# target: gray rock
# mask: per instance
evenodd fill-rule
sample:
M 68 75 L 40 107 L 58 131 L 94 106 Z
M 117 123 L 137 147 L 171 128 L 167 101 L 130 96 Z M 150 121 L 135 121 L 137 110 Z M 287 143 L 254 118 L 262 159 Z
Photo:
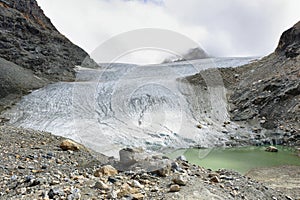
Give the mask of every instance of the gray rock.
M 138 181 L 136 180 L 133 180 L 131 184 L 132 187 L 141 188 L 145 187 Z
M 181 189 L 179 185 L 175 184 L 176 185 L 171 185 L 170 188 L 170 192 L 177 192 L 181 190 L 179 189 Z
M 270 146 L 266 148 L 265 151 L 270 152 L 278 152 L 278 149 L 277 148 L 273 146 Z
M 116 191 L 114 190 L 112 190 L 108 195 L 107 197 L 110 199 L 116 199 L 118 196 Z
M 183 161 L 186 162 L 187 160 L 185 156 L 183 155 L 180 156 L 175 159 L 179 161 Z
M 219 177 L 218 176 L 215 176 L 211 177 L 210 181 L 216 183 L 220 183 L 221 181 Z
M 176 184 L 177 184 L 181 186 L 185 186 L 187 184 L 188 180 L 186 176 L 182 175 L 178 175 L 176 176 L 171 180 Z
M 68 195 L 67 199 L 70 200 L 80 200 L 81 197 L 80 190 L 76 188 L 72 190 L 70 195 Z
M 127 166 L 133 165 L 139 161 L 144 159 L 144 153 L 143 149 L 139 148 L 124 148 L 126 149 L 121 149 L 119 152 L 120 160 L 120 164 Z
M 103 190 L 109 190 L 110 188 L 108 185 L 101 181 L 99 181 L 95 183 L 94 188 L 100 189 Z

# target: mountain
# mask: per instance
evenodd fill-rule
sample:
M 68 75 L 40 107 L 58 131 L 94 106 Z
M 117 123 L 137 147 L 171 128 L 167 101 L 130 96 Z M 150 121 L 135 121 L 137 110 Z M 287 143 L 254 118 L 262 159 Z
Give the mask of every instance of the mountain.
M 282 133 L 285 135 L 289 135 L 289 139 L 284 143 L 287 143 L 300 142 L 300 52 L 300 22 L 299 22 L 283 33 L 276 49 L 273 53 L 255 62 L 239 67 L 218 69 L 223 79 L 224 84 L 227 90 L 228 103 L 228 107 L 231 116 L 231 120 L 245 124 L 246 122 L 255 129 L 259 129 L 263 128 L 274 133 Z M 195 75 L 187 77 L 186 80 L 195 85 L 201 85 L 206 84 L 202 76 L 211 70 L 206 70 Z
M 300 59 L 300 22 L 299 22 L 283 33 L 275 52 L 257 62 L 251 64 L 245 67 L 246 70 L 242 72 L 238 79 L 238 83 L 232 94 L 230 99 L 233 105 L 232 116 L 234 120 L 247 120 L 255 118 L 258 119 L 266 118 L 265 122 L 260 125 L 263 127 L 269 129 L 285 129 L 293 132 L 300 131 Z
M 20 96 L 27 93 L 29 90 L 38 88 L 54 81 L 72 81 L 75 77 L 75 72 L 74 67 L 81 64 L 85 59 L 93 63 L 86 52 L 79 47 L 75 45 L 57 30 L 39 6 L 35 0 L 0 0 L 0 57 L 3 59 L 0 59 L 0 112 L 5 105 Z
M 199 47 L 190 49 L 184 54 L 180 56 L 174 56 L 167 58 L 162 62 L 164 63 L 168 63 L 184 61 L 200 59 L 207 58 L 209 58 L 208 54 L 202 49 Z

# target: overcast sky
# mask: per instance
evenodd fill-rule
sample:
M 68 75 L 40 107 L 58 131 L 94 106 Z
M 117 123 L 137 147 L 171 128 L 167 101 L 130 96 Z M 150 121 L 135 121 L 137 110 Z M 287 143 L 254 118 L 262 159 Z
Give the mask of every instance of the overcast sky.
M 210 54 L 216 56 L 261 56 L 266 55 L 274 50 L 283 31 L 289 28 L 297 22 L 300 18 L 300 0 L 183 0 L 80 0 L 37 0 L 39 4 L 50 19 L 60 32 L 67 36 L 70 40 L 90 53 L 102 43 L 119 34 L 141 28 L 161 28 L 171 30 L 183 34 L 197 42 L 206 51 Z M 159 62 L 162 58 L 154 53 L 149 51 L 142 53 L 141 52 L 123 59 L 129 62 L 146 63 Z

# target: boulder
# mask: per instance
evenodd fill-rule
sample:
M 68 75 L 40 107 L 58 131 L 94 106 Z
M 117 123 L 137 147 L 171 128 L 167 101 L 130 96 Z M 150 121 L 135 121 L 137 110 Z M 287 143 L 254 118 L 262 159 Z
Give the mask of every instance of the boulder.
M 127 166 L 128 166 L 132 165 L 136 163 L 140 160 L 143 160 L 144 158 L 144 150 L 141 148 L 124 148 L 126 149 L 121 149 L 119 152 L 120 160 L 120 164 Z
M 95 171 L 94 176 L 98 177 L 103 176 L 113 176 L 117 174 L 118 174 L 118 172 L 113 166 L 109 165 L 104 165 L 106 166 L 103 166 L 99 169 L 98 169 Z
M 187 184 L 188 180 L 186 176 L 182 175 L 178 175 L 176 176 L 171 180 L 176 184 L 177 184 L 181 186 L 185 186 Z
M 99 182 L 96 182 L 94 188 L 100 189 L 103 190 L 109 190 L 110 189 L 108 185 L 101 181 L 97 181 Z
M 79 151 L 82 147 L 81 145 L 69 139 L 65 139 L 67 140 L 63 140 L 60 145 L 60 147 L 63 151 L 64 150 Z
M 277 148 L 273 146 L 270 146 L 266 148 L 265 151 L 270 152 L 278 152 L 278 149 Z
M 218 176 L 215 176 L 211 177 L 210 181 L 216 183 L 220 183 L 221 181 L 219 177 Z
M 133 200 L 140 200 L 144 199 L 144 195 L 140 193 L 137 193 L 132 195 Z
M 161 177 L 165 177 L 169 175 L 171 172 L 171 165 L 169 164 L 164 164 L 160 166 L 156 165 L 150 167 L 154 167 L 158 168 L 153 171 L 152 172 L 152 173 L 157 175 Z
M 170 186 L 170 190 L 168 191 L 173 192 L 177 192 L 181 190 L 179 189 L 181 189 L 179 185 L 175 184 Z

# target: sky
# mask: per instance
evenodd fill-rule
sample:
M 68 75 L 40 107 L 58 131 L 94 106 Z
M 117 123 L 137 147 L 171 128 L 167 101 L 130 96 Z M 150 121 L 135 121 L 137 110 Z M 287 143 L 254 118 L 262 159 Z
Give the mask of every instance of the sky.
M 294 0 L 183 0 L 76 0 L 37 0 L 42 9 L 59 31 L 67 37 L 73 42 L 91 54 L 101 45 L 112 38 L 116 37 L 130 31 L 144 28 L 161 29 L 166 29 L 183 35 L 194 41 L 209 54 L 213 56 L 227 57 L 240 56 L 263 56 L 273 52 L 277 45 L 281 34 L 300 20 L 300 0 Z M 158 50 L 140 48 L 135 51 L 128 52 L 118 58 L 120 62 L 126 62 L 142 64 L 156 63 L 160 62 L 169 54 Z M 140 36 L 148 39 L 152 35 Z M 183 52 L 188 49 L 182 49 Z

